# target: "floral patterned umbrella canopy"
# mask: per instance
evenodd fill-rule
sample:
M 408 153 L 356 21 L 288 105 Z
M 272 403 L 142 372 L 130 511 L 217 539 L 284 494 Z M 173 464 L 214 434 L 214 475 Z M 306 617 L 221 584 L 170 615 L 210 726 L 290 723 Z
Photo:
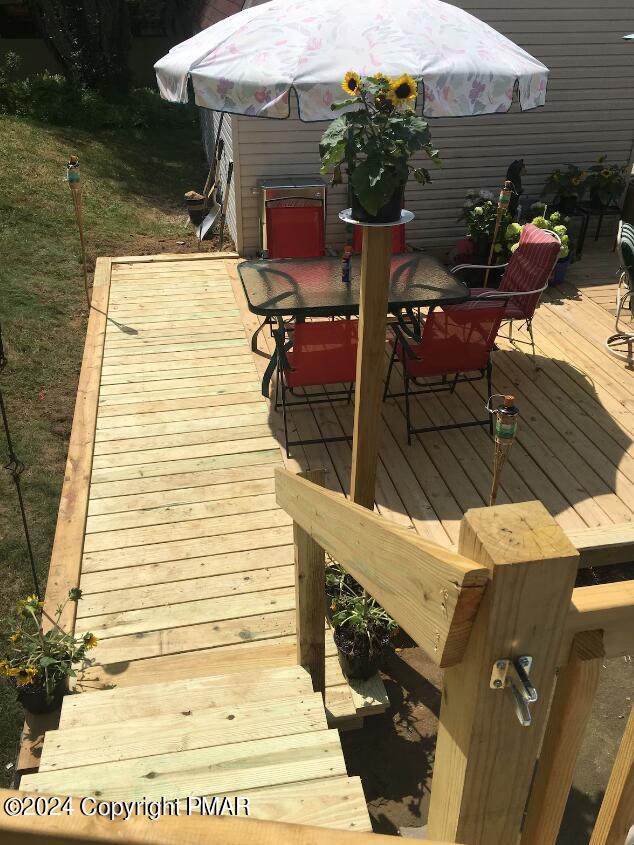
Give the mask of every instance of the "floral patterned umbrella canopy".
M 296 92 L 300 116 L 304 121 L 332 120 L 331 103 L 341 99 L 341 80 L 348 69 L 367 76 L 379 71 L 394 77 L 406 72 L 423 78 L 419 98 L 425 117 L 466 116 L 508 111 L 517 88 L 522 110 L 544 105 L 549 70 L 524 50 L 480 20 L 458 8 L 438 0 L 275 0 L 244 10 L 212 26 L 173 48 L 155 66 L 161 96 L 170 101 L 187 102 L 188 78 L 192 80 L 197 105 L 211 109 L 245 115 L 276 118 L 289 117 L 291 91 Z

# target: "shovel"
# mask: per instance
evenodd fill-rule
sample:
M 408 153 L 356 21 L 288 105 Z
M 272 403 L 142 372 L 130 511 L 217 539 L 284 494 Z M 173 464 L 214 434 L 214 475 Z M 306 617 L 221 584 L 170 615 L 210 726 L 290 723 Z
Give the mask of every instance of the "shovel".
M 205 205 L 207 213 L 197 228 L 196 232 L 199 242 L 205 239 L 206 235 L 210 231 L 217 219 L 220 212 L 220 205 L 217 198 L 220 187 L 218 178 L 219 168 L 224 148 L 224 140 L 220 138 L 217 148 L 217 155 L 212 170 L 209 175 L 205 189 Z

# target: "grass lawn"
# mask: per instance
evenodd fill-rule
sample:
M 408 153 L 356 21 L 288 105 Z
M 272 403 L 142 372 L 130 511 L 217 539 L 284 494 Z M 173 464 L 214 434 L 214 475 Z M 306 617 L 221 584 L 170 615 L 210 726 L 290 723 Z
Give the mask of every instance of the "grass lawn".
M 196 124 L 181 117 L 173 125 L 152 131 L 133 130 L 93 133 L 42 124 L 26 119 L 0 116 L 0 314 L 8 363 L 0 378 L 16 451 L 26 467 L 22 480 L 38 571 L 44 590 L 70 433 L 87 320 L 76 227 L 70 192 L 63 180 L 68 155 L 76 152 L 80 156 L 89 269 L 93 271 L 96 256 L 190 250 L 196 245 L 181 204 L 184 191 L 199 187 L 204 176 L 204 162 Z M 15 493 L 9 474 L 0 468 L 0 618 L 5 617 L 18 598 L 33 591 Z M 6 685 L 0 685 L 0 786 L 9 784 L 23 715 Z M 0 430 L 0 464 L 6 463 L 6 442 Z

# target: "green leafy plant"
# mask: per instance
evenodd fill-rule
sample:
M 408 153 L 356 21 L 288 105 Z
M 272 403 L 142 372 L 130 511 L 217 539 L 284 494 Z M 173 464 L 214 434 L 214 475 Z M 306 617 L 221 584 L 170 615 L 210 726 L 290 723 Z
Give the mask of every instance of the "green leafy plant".
M 542 192 L 543 197 L 550 200 L 551 204 L 558 205 L 562 200 L 571 199 L 581 200 L 587 189 L 587 184 L 586 182 L 587 172 L 577 166 L 569 163 L 563 171 L 560 167 L 551 173 L 547 179 Z
M 396 623 L 380 604 L 365 591 L 358 593 L 345 584 L 337 602 L 337 609 L 332 618 L 332 622 L 335 629 L 347 627 L 356 638 L 367 638 L 371 646 L 383 635 L 396 629 Z
M 601 155 L 597 163 L 588 169 L 585 185 L 592 198 L 600 204 L 604 206 L 615 204 L 620 198 L 625 188 L 626 182 L 626 167 L 607 163 L 607 155 Z
M 81 589 L 70 589 L 67 601 L 57 608 L 56 616 L 50 629 L 43 633 L 42 626 L 42 603 L 35 594 L 19 601 L 14 618 L 4 621 L 5 628 L 2 646 L 4 657 L 0 661 L 0 674 L 6 677 L 19 688 L 28 686 L 42 691 L 48 703 L 52 701 L 56 690 L 62 680 L 68 677 L 75 677 L 74 666 L 83 660 L 87 651 L 97 644 L 97 638 L 90 632 L 76 638 L 66 633 L 59 626 L 61 615 L 68 601 L 77 602 L 81 597 Z
M 397 79 L 392 79 L 380 74 L 363 78 L 350 71 L 345 77 L 342 86 L 349 98 L 330 106 L 334 110 L 352 108 L 332 122 L 320 139 L 321 174 L 334 170 L 333 182 L 341 182 L 341 168 L 345 164 L 354 191 L 364 209 L 374 216 L 405 183 L 411 173 L 419 183 L 426 184 L 432 180 L 426 167 L 414 167 L 409 161 L 416 153 L 424 151 L 432 162 L 440 166 L 439 152 L 431 145 L 431 134 L 427 122 L 415 113 L 410 103 L 415 102 L 418 80 L 406 74 Z
M 569 218 L 556 211 L 549 214 L 546 206 L 542 206 L 543 210 L 541 214 L 534 216 L 530 222 L 534 225 L 540 228 L 552 231 L 558 236 L 561 242 L 561 246 L 559 254 L 559 259 L 563 259 L 568 257 L 570 253 L 570 236 L 568 228 Z M 538 210 L 540 204 L 535 204 L 530 208 L 533 210 Z M 513 244 L 511 251 L 515 250 L 518 246 Z
M 495 229 L 497 210 L 497 202 L 490 200 L 486 200 L 477 204 L 465 207 L 463 216 L 466 222 L 468 236 L 474 243 L 478 263 L 486 263 Z M 501 219 L 493 250 L 493 264 L 505 263 L 508 259 L 510 252 L 505 233 L 507 229 L 513 222 L 510 214 L 504 213 Z

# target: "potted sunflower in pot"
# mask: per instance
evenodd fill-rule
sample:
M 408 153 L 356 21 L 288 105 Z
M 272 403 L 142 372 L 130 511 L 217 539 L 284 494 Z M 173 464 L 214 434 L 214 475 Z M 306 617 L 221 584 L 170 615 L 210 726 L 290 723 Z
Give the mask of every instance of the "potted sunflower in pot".
M 51 712 L 59 708 L 63 697 L 68 689 L 68 678 L 75 676 L 74 666 L 83 660 L 87 651 L 96 645 L 98 639 L 90 632 L 76 638 L 66 633 L 58 625 L 66 603 L 58 608 L 53 624 L 45 633 L 42 627 L 42 603 L 35 594 L 19 601 L 13 618 L 5 621 L 5 629 L 2 644 L 3 657 L 0 661 L 0 672 L 16 690 L 17 698 L 27 711 L 35 714 Z M 79 601 L 82 591 L 76 588 L 69 591 L 68 601 Z
M 409 162 L 413 156 L 422 151 L 436 164 L 440 164 L 439 153 L 432 145 L 429 127 L 426 121 L 414 113 L 418 80 L 408 74 L 392 79 L 382 74 L 362 78 L 359 74 L 349 71 L 341 84 L 348 98 L 331 106 L 333 110 L 348 109 L 345 113 L 333 121 L 321 138 L 320 151 L 323 175 L 333 170 L 333 183 L 341 182 L 341 169 L 345 164 L 351 193 L 352 217 L 358 221 L 368 223 L 391 223 L 400 220 L 405 184 L 411 174 L 421 185 L 431 181 L 429 171 L 424 167 L 415 167 Z
M 607 155 L 601 155 L 594 166 L 588 169 L 586 184 L 591 204 L 594 209 L 600 210 L 612 206 L 617 205 L 626 186 L 626 167 L 607 163 Z

